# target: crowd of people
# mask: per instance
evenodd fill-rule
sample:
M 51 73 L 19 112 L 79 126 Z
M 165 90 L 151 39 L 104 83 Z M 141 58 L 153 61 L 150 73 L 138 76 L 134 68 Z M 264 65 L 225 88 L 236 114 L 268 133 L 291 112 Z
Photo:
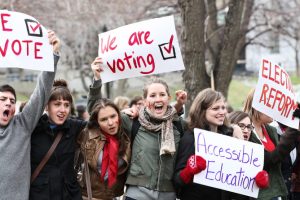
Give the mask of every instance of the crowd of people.
M 282 134 L 279 141 L 278 129 L 271 126 L 272 118 L 252 107 L 254 90 L 248 94 L 243 111 L 228 111 L 226 100 L 221 93 L 208 88 L 199 92 L 189 109 L 187 120 L 181 117 L 188 94 L 182 90 L 176 91 L 176 105 L 170 106 L 171 95 L 168 84 L 160 78 L 153 77 L 145 84 L 141 95 L 131 99 L 120 96 L 113 100 L 103 98 L 101 94 L 103 65 L 102 59 L 97 56 L 90 66 L 94 76 L 87 99 L 87 106 L 77 106 L 78 117 L 71 115 L 74 105 L 73 98 L 66 81 L 61 79 L 54 80 L 59 57 L 60 41 L 52 30 L 48 32 L 49 43 L 53 45 L 54 63 L 54 72 L 42 72 L 39 76 L 36 87 L 28 101 L 23 103 L 19 113 L 15 114 L 16 104 L 16 91 L 9 85 L 0 85 L 0 150 L 2 154 L 0 161 L 0 187 L 1 199 L 62 200 L 79 200 L 84 199 L 93 200 L 122 198 L 128 200 L 192 200 L 196 199 L 237 200 L 254 199 L 247 196 L 199 184 L 193 182 L 194 175 L 202 172 L 207 166 L 207 161 L 199 155 L 195 155 L 195 142 L 193 130 L 197 128 L 259 144 L 264 147 L 264 168 L 255 177 L 255 183 L 259 189 L 257 199 L 268 200 L 300 199 L 300 154 L 298 130 L 281 126 Z M 295 147 L 297 154 L 292 162 L 290 154 Z M 299 118 L 299 109 L 294 115 Z

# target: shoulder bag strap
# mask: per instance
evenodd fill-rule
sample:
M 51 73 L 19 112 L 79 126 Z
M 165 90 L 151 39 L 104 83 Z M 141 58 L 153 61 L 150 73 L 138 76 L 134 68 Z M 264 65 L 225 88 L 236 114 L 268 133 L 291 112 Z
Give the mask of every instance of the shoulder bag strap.
M 53 153 L 62 137 L 63 133 L 60 131 L 57 135 L 52 145 L 46 154 L 43 158 L 42 160 L 34 171 L 31 177 L 31 184 L 34 181 L 39 174 L 41 170 L 42 170 L 44 166 L 47 162 Z
M 92 192 L 91 188 L 90 175 L 89 168 L 86 156 L 86 147 L 84 151 L 85 151 L 85 152 L 83 156 L 84 156 L 84 166 L 85 176 L 86 186 L 87 188 L 88 200 L 92 200 Z

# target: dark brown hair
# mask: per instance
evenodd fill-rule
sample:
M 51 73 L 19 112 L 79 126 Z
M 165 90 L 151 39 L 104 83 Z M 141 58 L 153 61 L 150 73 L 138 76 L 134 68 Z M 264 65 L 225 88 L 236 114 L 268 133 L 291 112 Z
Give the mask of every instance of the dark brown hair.
M 15 98 L 15 102 L 17 99 L 16 98 L 16 94 L 15 89 L 11 86 L 7 84 L 3 85 L 1 85 L 0 88 L 0 92 L 9 92 L 13 94 Z
M 89 120 L 87 126 L 88 129 L 100 129 L 101 131 L 98 121 L 98 114 L 102 108 L 111 107 L 118 113 L 119 122 L 119 126 L 117 136 L 119 143 L 119 155 L 123 155 L 124 152 L 126 148 L 125 145 L 125 140 L 124 138 L 126 133 L 123 131 L 122 124 L 121 114 L 119 109 L 116 104 L 112 103 L 114 102 L 109 99 L 104 98 L 100 99 L 95 103 L 91 112 Z
M 67 83 L 66 81 L 62 79 L 59 79 L 54 81 L 53 86 L 50 93 L 50 97 L 48 102 L 62 99 L 63 100 L 69 101 L 71 105 L 73 103 L 73 99 L 70 90 L 69 91 Z
M 235 124 L 239 123 L 239 122 L 247 117 L 251 120 L 250 116 L 246 113 L 242 111 L 235 111 L 231 112 L 228 116 L 228 120 L 229 118 L 230 123 Z
M 207 130 L 209 130 L 209 123 L 206 118 L 205 116 L 206 114 L 206 110 L 210 107 L 216 102 L 220 100 L 225 100 L 224 96 L 219 92 L 215 91 L 210 88 L 208 88 L 199 92 L 195 99 L 194 100 L 191 106 L 188 118 L 188 124 L 191 131 L 195 128 L 199 128 Z M 227 118 L 225 117 L 224 123 L 225 127 L 229 125 Z

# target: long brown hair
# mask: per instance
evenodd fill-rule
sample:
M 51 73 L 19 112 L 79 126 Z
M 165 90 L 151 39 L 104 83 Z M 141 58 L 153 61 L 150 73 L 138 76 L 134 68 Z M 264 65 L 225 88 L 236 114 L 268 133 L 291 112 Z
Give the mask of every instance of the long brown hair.
M 209 123 L 206 118 L 205 116 L 206 114 L 206 110 L 210 107 L 216 102 L 220 100 L 225 100 L 224 96 L 219 92 L 215 91 L 210 88 L 208 88 L 201 91 L 200 91 L 194 100 L 191 106 L 188 118 L 188 125 L 190 130 L 192 130 L 195 128 L 199 128 L 207 130 L 209 130 Z M 227 119 L 225 116 L 224 124 L 225 126 L 229 126 L 229 124 Z
M 103 99 L 100 99 L 94 104 L 87 126 L 88 129 L 98 129 L 101 131 L 98 121 L 98 114 L 102 108 L 111 107 L 117 112 L 119 120 L 119 125 L 118 129 L 117 136 L 119 143 L 119 155 L 122 155 L 126 149 L 125 142 L 124 138 L 126 133 L 124 131 L 122 127 L 121 113 L 117 105 L 113 103 L 114 102 L 109 99 L 105 98 L 101 98 Z

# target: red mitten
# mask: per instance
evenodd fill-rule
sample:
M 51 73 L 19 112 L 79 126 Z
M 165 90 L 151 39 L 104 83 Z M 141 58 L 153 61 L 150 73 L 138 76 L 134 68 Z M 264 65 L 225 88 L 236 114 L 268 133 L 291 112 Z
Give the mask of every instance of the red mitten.
M 192 179 L 194 175 L 200 172 L 205 169 L 206 169 L 206 160 L 200 156 L 196 155 L 191 155 L 188 160 L 186 164 L 186 167 L 180 172 L 180 176 L 184 183 L 189 183 Z
M 256 185 L 261 189 L 265 189 L 265 188 L 269 187 L 269 176 L 267 171 L 263 170 L 259 172 L 258 172 L 255 178 Z

